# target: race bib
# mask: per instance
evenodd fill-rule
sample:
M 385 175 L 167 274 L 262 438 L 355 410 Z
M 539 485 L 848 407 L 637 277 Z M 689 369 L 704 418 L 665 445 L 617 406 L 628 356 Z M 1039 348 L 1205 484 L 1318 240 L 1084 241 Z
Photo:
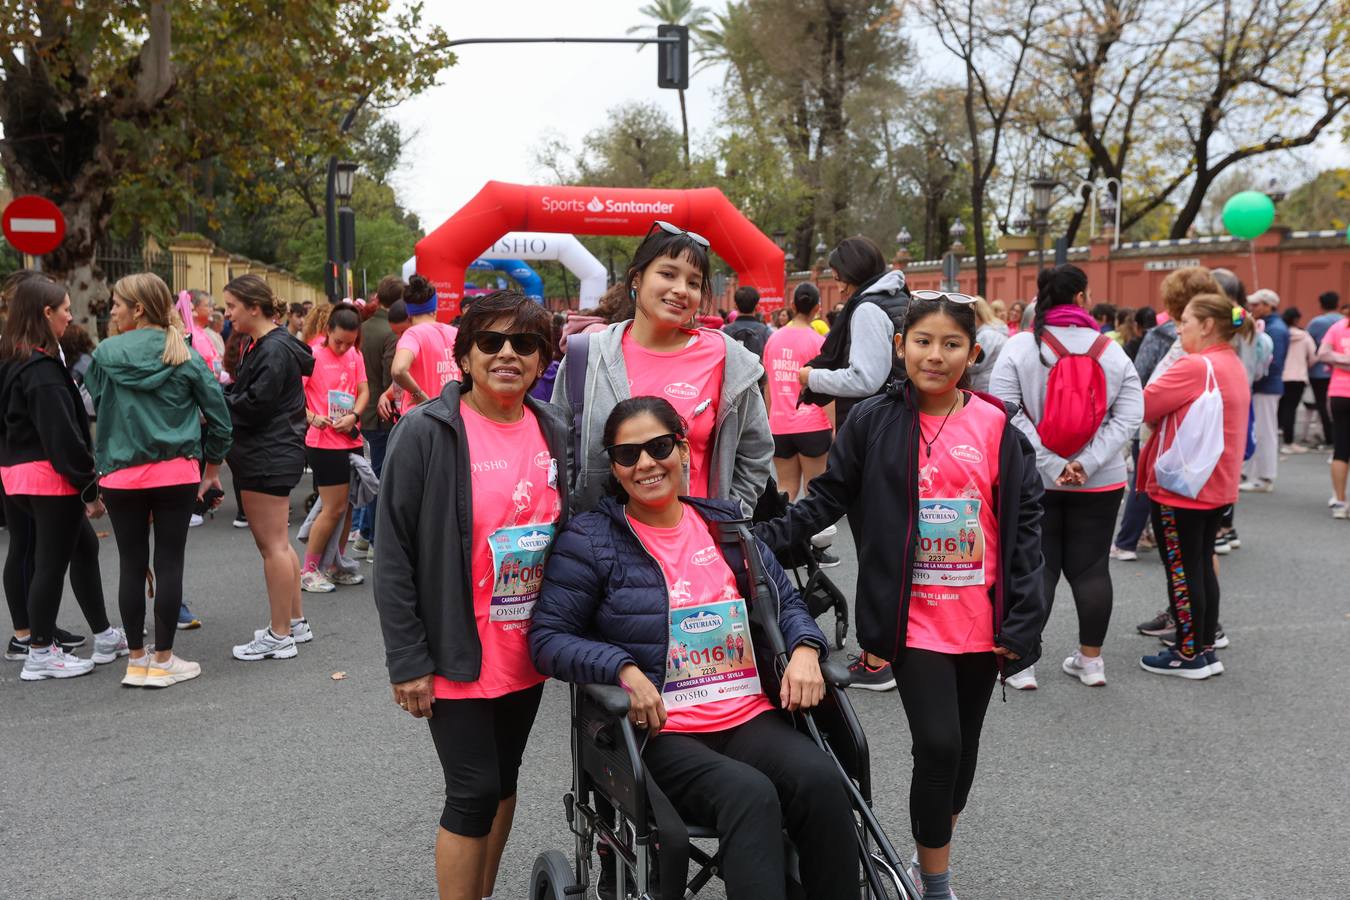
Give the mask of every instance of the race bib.
M 969 498 L 920 499 L 919 517 L 919 538 L 913 571 L 913 585 L 976 586 L 985 584 L 984 558 L 985 542 L 980 523 L 981 500 Z
M 661 691 L 666 709 L 680 709 L 731 698 L 758 695 L 761 691 L 750 632 L 746 605 L 743 599 L 735 599 L 670 610 L 670 626 L 665 681 Z
M 329 389 L 328 394 L 328 417 L 331 421 L 335 421 L 339 418 L 352 412 L 355 402 L 355 395 L 349 392 L 333 389 Z
M 490 603 L 489 621 L 499 623 L 520 622 L 529 620 L 540 591 L 546 559 L 555 532 L 552 524 L 532 524 L 498 529 L 488 539 L 492 555 L 495 574 Z

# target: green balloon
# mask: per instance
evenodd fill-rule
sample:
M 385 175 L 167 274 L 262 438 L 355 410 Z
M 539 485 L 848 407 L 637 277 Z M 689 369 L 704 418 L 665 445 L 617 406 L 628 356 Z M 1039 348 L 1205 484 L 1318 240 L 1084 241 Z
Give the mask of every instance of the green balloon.
M 1230 198 L 1224 206 L 1222 213 L 1222 221 L 1226 229 L 1234 236 L 1248 240 L 1254 239 L 1265 233 L 1273 224 L 1275 216 L 1275 205 L 1267 195 L 1258 191 L 1243 191 Z

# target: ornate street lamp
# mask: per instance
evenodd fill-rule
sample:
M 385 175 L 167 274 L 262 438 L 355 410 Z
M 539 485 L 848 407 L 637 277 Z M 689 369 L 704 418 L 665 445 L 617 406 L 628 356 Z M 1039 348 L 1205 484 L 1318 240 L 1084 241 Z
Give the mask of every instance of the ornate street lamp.
M 1032 192 L 1033 222 L 1037 235 L 1038 269 L 1044 269 L 1044 243 L 1046 231 L 1048 227 L 1048 214 L 1052 204 L 1052 192 L 1060 183 L 1041 170 L 1029 183 Z

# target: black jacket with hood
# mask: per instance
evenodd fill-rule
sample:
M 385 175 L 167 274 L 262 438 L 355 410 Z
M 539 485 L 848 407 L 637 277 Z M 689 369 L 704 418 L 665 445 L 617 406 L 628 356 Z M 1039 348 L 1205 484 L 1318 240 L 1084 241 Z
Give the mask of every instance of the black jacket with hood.
M 89 419 L 79 390 L 59 358 L 34 350 L 26 360 L 12 360 L 0 366 L 0 465 L 9 466 L 45 460 L 76 489 L 85 503 L 94 502 L 98 493 L 98 479 L 92 447 Z
M 858 404 L 838 432 L 825 472 L 810 482 L 808 497 L 792 505 L 784 517 L 755 526 L 754 531 L 775 553 L 798 545 L 847 514 L 859 557 L 856 609 L 858 642 L 865 651 L 897 663 L 905 652 L 914 559 L 918 537 L 919 420 L 915 390 L 909 382 L 892 382 L 885 393 Z M 1041 633 L 1049 612 L 1044 595 L 1041 528 L 1043 489 L 1032 446 L 1010 420 L 1017 409 L 987 394 L 976 394 L 1009 414 L 1000 443 L 995 512 L 999 535 L 1000 567 L 991 598 L 995 643 L 1018 654 L 1019 659 L 1002 663 L 1005 676 L 1032 665 L 1040 657 Z
M 456 683 L 479 680 L 483 654 L 478 634 L 471 581 L 473 520 L 469 447 L 460 411 L 461 382 L 449 381 L 438 397 L 409 410 L 392 429 L 383 469 L 376 518 L 376 542 L 380 548 L 374 568 L 374 595 L 386 651 L 386 664 L 391 682 L 396 684 L 434 673 Z M 556 533 L 567 523 L 571 418 L 564 410 L 526 395 L 524 404 L 535 414 L 549 451 L 557 463 L 556 482 L 562 506 Z
M 284 328 L 275 328 L 259 339 L 245 342 L 233 383 L 227 388 L 225 396 L 233 424 L 233 445 L 227 458 L 234 478 L 248 482 L 299 480 L 305 465 L 305 437 L 307 422 L 303 378 L 312 374 L 315 364 L 310 348 L 287 333 Z

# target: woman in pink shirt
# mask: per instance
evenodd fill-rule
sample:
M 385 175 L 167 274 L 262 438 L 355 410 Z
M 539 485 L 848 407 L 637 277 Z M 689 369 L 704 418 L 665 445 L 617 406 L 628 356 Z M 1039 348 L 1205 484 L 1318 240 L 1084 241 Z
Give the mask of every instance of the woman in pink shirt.
M 379 399 L 379 414 L 386 419 L 395 419 L 394 396 L 396 387 L 404 392 L 400 414 L 405 413 L 414 406 L 439 395 L 446 382 L 460 380 L 461 372 L 456 357 L 456 327 L 437 321 L 437 294 L 425 277 L 413 274 L 405 287 L 403 299 L 412 324 L 399 338 L 391 368 L 393 384 Z
M 1175 645 L 1140 660 L 1144 670 L 1198 681 L 1223 672 L 1214 650 L 1219 612 L 1220 591 L 1214 556 L 1215 541 L 1224 509 L 1237 501 L 1243 454 L 1246 444 L 1250 388 L 1247 374 L 1232 345 L 1236 337 L 1248 338 L 1255 328 L 1247 313 L 1223 294 L 1200 294 L 1191 299 L 1182 315 L 1177 332 L 1184 354 L 1167 371 L 1150 382 L 1144 393 L 1144 422 L 1155 430 L 1139 456 L 1138 470 L 1152 505 L 1153 528 L 1168 580 L 1169 603 L 1176 623 Z M 1214 386 L 1222 397 L 1222 453 L 1210 476 L 1194 497 L 1176 493 L 1160 485 L 1155 468 L 1158 457 L 1171 446 L 1193 403 Z
M 338 528 L 345 541 L 352 515 L 348 499 L 351 469 L 350 454 L 362 452 L 362 441 L 357 423 L 369 400 L 364 360 L 359 351 L 361 322 L 359 309 L 349 303 L 335 304 L 327 316 L 324 333 L 313 342 L 314 371 L 304 379 L 308 428 L 305 439 L 307 458 L 322 505 L 310 531 L 301 572 L 302 590 L 321 594 L 335 590 L 335 584 L 361 584 L 365 577 L 337 569 L 329 573 L 320 572 L 320 562 L 333 533 Z
M 1350 315 L 1331 325 L 1323 336 L 1318 352 L 1318 361 L 1330 365 L 1331 373 L 1327 391 L 1328 402 L 1332 423 L 1332 436 L 1333 450 L 1331 468 L 1333 495 L 1331 507 L 1332 517 L 1339 519 L 1350 519 L 1350 508 L 1347 504 L 1347 476 L 1350 472 Z
M 819 354 L 824 338 L 810 324 L 820 305 L 819 290 L 807 281 L 796 287 L 793 297 L 794 315 L 790 323 L 772 334 L 767 341 L 763 357 L 768 383 L 765 393 L 770 429 L 774 439 L 774 462 L 778 485 L 792 500 L 823 471 L 833 432 L 830 416 L 822 406 L 811 404 L 797 405 L 801 387 L 798 377 L 800 368 Z
M 375 596 L 395 702 L 412 716 L 427 719 L 445 779 L 444 804 L 436 840 L 436 873 L 441 898 L 490 898 L 515 811 L 519 767 L 542 695 L 544 678 L 531 662 L 526 639 L 553 535 L 566 518 L 567 424 L 562 412 L 527 396 L 546 366 L 553 332 L 548 311 L 515 291 L 500 291 L 476 299 L 463 316 L 454 351 L 464 376 L 408 412 L 391 432 L 376 514 Z

